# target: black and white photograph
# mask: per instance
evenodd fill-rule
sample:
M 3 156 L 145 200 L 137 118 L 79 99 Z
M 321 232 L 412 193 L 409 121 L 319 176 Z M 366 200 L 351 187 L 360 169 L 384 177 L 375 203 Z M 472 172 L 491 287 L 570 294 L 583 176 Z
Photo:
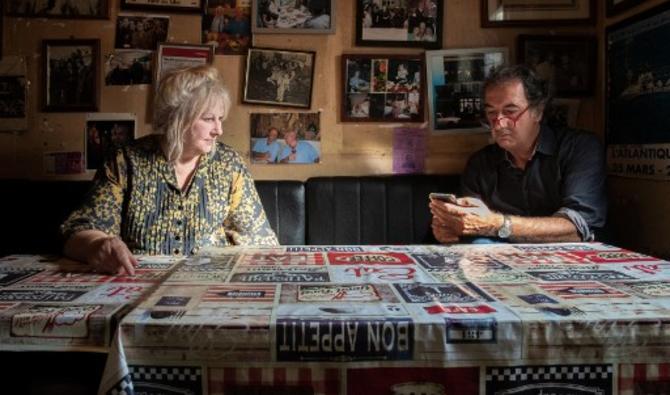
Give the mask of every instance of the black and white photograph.
M 107 19 L 109 16 L 109 4 L 108 0 L 11 0 L 4 1 L 7 15 L 11 16 L 35 18 L 87 19 Z
M 334 9 L 336 0 L 253 0 L 253 14 L 252 19 L 254 23 L 252 29 L 253 33 L 297 33 L 306 34 L 333 33 L 335 29 L 335 16 Z
M 158 43 L 167 41 L 170 17 L 166 16 L 138 16 L 123 14 L 119 14 L 117 20 L 116 27 L 115 48 L 120 49 L 129 49 L 156 50 Z
M 487 132 L 488 130 L 482 123 L 481 114 L 483 107 L 481 92 L 483 82 L 494 69 L 507 63 L 507 48 L 474 48 L 472 49 L 455 49 L 431 51 L 426 51 L 426 62 L 429 112 L 433 131 L 458 132 Z
M 0 119 L 24 118 L 26 115 L 26 80 L 25 76 L 12 76 L 0 75 Z
M 126 10 L 154 11 L 163 12 L 190 13 L 198 14 L 202 12 L 203 4 L 206 0 L 120 0 L 120 8 Z
M 356 25 L 356 44 L 362 46 L 395 46 L 429 48 L 440 48 L 442 40 L 442 30 L 443 0 L 397 0 L 391 1 L 369 0 L 357 0 Z
M 206 12 L 202 19 L 202 43 L 214 46 L 216 54 L 231 55 L 245 55 L 251 44 L 251 8 L 249 0 L 209 0 L 207 3 Z
M 518 63 L 524 63 L 536 71 L 538 75 L 549 83 L 552 94 L 561 97 L 588 96 L 594 94 L 596 65 L 596 36 L 556 35 L 518 35 Z
M 419 122 L 423 120 L 424 107 L 423 98 L 424 81 L 423 60 L 420 56 L 388 55 L 342 55 L 343 105 L 341 109 L 341 117 L 343 121 L 394 121 L 401 120 L 409 122 Z
M 130 85 L 151 84 L 152 80 L 152 62 L 153 52 L 145 50 L 115 50 L 105 63 L 105 85 Z
M 43 62 L 43 76 L 42 80 L 43 86 L 43 111 L 60 112 L 97 111 L 98 105 L 98 89 L 97 85 L 100 41 L 95 39 L 74 40 L 43 40 L 42 56 Z
M 86 170 L 97 170 L 102 164 L 105 157 L 116 149 L 126 144 L 135 139 L 135 117 L 131 114 L 103 113 L 87 114 L 85 137 Z
M 251 48 L 248 53 L 247 60 L 245 84 L 243 102 L 251 104 L 265 104 L 282 106 L 309 108 L 311 104 L 314 68 L 315 52 L 311 51 L 299 51 L 272 49 Z
M 303 164 L 318 163 L 321 155 L 321 138 L 320 113 L 288 112 L 281 113 L 252 113 L 250 118 L 251 154 L 251 162 L 255 164 Z

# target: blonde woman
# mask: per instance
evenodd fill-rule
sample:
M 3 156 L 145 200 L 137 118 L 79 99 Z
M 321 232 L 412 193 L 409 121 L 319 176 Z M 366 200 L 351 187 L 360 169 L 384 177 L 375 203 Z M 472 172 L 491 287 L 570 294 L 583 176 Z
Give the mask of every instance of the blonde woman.
M 137 261 L 133 254 L 164 254 L 187 255 L 196 253 L 202 246 L 249 245 L 277 245 L 278 241 L 268 222 L 253 182 L 241 156 L 226 145 L 216 141 L 222 133 L 222 124 L 231 107 L 231 101 L 216 69 L 210 66 L 171 71 L 161 80 L 154 103 L 153 128 L 157 134 L 144 137 L 116 151 L 115 155 L 107 159 L 96 175 L 92 189 L 83 205 L 68 217 L 61 230 L 65 240 L 64 252 L 66 256 L 89 263 L 98 271 L 117 274 L 134 274 Z

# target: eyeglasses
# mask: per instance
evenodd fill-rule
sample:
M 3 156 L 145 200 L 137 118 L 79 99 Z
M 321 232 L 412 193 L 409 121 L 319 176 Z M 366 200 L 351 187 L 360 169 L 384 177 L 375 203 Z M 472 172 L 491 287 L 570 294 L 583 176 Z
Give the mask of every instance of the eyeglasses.
M 524 113 L 526 113 L 531 106 L 528 106 L 516 115 L 512 114 L 504 114 L 504 112 L 498 113 L 493 112 L 489 113 L 485 113 L 485 123 L 484 120 L 481 122 L 486 128 L 491 129 L 496 128 L 499 123 L 501 127 L 510 128 L 514 128 Z

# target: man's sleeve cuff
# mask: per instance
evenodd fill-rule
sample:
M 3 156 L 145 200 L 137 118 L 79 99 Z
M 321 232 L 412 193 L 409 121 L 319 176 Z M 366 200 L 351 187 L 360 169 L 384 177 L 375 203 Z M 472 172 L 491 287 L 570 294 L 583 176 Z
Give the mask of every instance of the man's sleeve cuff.
M 582 215 L 578 212 L 574 210 L 569 208 L 563 207 L 558 210 L 553 216 L 566 218 L 572 222 L 580 235 L 583 241 L 587 242 L 594 240 L 595 236 L 588 224 Z

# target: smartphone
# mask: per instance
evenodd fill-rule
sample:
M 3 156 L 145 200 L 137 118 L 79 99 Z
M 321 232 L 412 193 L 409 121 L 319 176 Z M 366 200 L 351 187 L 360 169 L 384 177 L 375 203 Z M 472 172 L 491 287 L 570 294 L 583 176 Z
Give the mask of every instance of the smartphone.
M 449 203 L 454 204 L 458 204 L 456 195 L 448 193 L 438 193 L 434 192 L 429 194 L 429 198 L 432 200 L 438 200 Z

